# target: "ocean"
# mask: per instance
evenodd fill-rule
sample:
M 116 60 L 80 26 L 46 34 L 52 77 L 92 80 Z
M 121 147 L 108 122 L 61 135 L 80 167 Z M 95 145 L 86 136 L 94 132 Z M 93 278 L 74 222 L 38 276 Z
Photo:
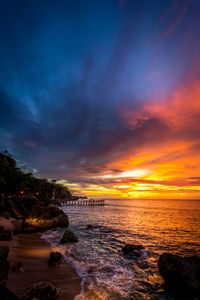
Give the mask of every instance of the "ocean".
M 62 208 L 69 218 L 69 229 L 73 231 L 79 238 L 79 242 L 71 245 L 59 245 L 60 239 L 64 230 L 56 230 L 47 232 L 42 236 L 52 244 L 54 250 L 62 252 L 65 256 L 66 261 L 74 267 L 82 279 L 82 290 L 81 294 L 77 296 L 76 300 L 108 300 L 148 299 L 179 300 L 172 295 L 164 291 L 162 284 L 163 281 L 158 272 L 157 263 L 159 257 L 162 253 L 167 252 L 186 256 L 195 255 L 200 255 L 200 201 L 195 200 L 123 200 L 105 200 L 105 206 L 66 206 Z M 123 255 L 122 248 L 126 243 L 141 244 L 145 248 L 142 252 L 142 256 L 136 259 L 129 259 Z M 87 224 L 91 224 L 93 228 L 87 230 Z

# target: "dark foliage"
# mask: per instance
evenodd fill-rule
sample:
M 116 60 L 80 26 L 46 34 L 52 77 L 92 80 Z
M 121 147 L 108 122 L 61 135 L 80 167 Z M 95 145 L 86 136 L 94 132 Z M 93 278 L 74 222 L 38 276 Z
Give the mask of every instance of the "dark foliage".
M 62 198 L 67 198 L 71 197 L 70 191 L 65 187 L 58 183 L 54 180 L 49 180 L 42 178 L 38 178 L 34 177 L 32 173 L 28 173 L 23 171 L 19 168 L 17 166 L 15 159 L 6 151 L 0 154 L 0 191 L 1 207 L 4 207 L 4 202 L 7 197 L 11 195 L 16 195 L 19 193 L 19 189 L 24 189 L 22 188 L 28 189 L 28 194 L 35 196 L 37 195 L 38 200 L 43 201 L 48 201 L 52 199 L 53 196 L 56 199 Z

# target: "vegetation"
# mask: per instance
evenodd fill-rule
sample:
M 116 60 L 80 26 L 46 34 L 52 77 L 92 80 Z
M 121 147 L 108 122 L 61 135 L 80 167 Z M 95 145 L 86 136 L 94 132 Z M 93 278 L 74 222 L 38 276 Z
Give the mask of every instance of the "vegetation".
M 0 154 L 0 195 L 6 197 L 10 195 L 17 194 L 19 190 L 24 188 L 29 189 L 29 193 L 37 196 L 39 200 L 44 201 L 50 201 L 53 197 L 56 199 L 63 198 L 67 198 L 71 197 L 71 193 L 67 188 L 60 184 L 59 184 L 54 180 L 48 180 L 43 178 L 39 178 L 35 177 L 31 172 L 27 173 L 18 168 L 15 159 L 6 151 L 1 153 Z

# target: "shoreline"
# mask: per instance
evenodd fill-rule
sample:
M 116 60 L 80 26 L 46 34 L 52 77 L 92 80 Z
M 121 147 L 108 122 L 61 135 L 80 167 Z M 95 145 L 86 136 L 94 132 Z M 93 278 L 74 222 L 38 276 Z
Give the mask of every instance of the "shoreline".
M 59 291 L 59 295 L 58 300 L 74 300 L 75 297 L 81 293 L 81 279 L 73 268 L 63 259 L 60 264 L 53 266 L 48 266 L 48 261 L 51 250 L 52 251 L 50 243 L 42 238 L 40 233 L 24 233 L 17 235 L 13 235 L 13 240 L 5 242 L 0 242 L 0 245 L 9 245 L 9 251 L 8 260 L 10 264 L 7 283 L 6 287 L 17 296 L 21 298 L 29 287 L 36 283 L 45 282 L 52 283 Z M 22 262 L 22 272 L 13 272 L 11 267 L 18 262 Z

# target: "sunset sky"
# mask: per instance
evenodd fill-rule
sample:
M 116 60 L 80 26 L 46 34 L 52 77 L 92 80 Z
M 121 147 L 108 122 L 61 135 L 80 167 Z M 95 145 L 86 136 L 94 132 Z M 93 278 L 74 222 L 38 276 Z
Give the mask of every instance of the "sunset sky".
M 36 175 L 59 180 L 68 186 L 73 193 L 90 197 L 103 198 L 200 198 L 200 0 L 194 0 L 95 0 L 41 0 L 7 0 L 0 3 L 0 150 L 8 150 L 26 170 L 32 170 Z

